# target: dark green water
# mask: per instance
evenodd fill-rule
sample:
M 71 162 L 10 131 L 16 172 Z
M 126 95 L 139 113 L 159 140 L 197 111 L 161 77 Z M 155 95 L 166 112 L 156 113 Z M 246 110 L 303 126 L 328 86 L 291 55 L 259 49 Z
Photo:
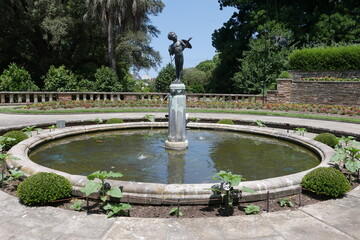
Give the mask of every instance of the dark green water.
M 205 183 L 212 182 L 212 176 L 221 170 L 229 171 L 241 175 L 248 180 L 258 180 L 291 174 L 314 167 L 319 164 L 319 160 L 315 154 L 308 150 L 295 144 L 272 138 L 226 131 L 198 130 L 188 130 L 189 149 L 181 151 L 167 150 L 162 147 L 167 137 L 167 129 L 159 130 L 126 130 L 74 136 L 51 142 L 43 145 L 31 152 L 30 157 L 33 161 L 44 166 L 72 174 L 87 175 L 98 170 L 120 172 L 124 174 L 121 180 L 145 182 L 166 183 Z

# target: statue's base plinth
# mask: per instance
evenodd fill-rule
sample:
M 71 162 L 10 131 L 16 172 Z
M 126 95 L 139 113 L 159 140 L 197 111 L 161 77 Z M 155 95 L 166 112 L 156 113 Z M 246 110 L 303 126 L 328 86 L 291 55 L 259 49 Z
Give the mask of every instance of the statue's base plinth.
M 165 143 L 165 148 L 175 150 L 183 150 L 187 148 L 188 144 L 186 132 L 186 106 L 185 85 L 181 82 L 177 82 L 170 85 L 169 110 L 169 132 L 167 141 Z
M 188 142 L 187 140 L 183 142 L 171 142 L 167 140 L 165 142 L 165 147 L 166 149 L 179 150 L 183 150 L 187 148 L 188 146 Z

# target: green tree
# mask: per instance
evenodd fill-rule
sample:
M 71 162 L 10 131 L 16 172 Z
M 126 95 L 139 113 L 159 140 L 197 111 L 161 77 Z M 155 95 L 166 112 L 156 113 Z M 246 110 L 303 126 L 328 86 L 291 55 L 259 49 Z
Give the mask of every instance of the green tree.
M 204 86 L 203 86 L 206 92 L 210 91 L 209 90 L 209 86 L 211 79 L 213 75 L 214 70 L 216 67 L 216 63 L 218 59 L 218 55 L 215 55 L 212 60 L 206 60 L 202 62 L 199 63 L 195 68 L 205 73 L 205 77 Z
M 13 63 L 8 66 L 8 68 L 3 71 L 2 75 L 0 75 L 0 91 L 38 91 L 39 89 L 31 79 L 30 73 L 26 71 L 23 67 L 19 67 L 14 63 Z
M 150 36 L 147 32 L 143 31 L 138 31 L 136 32 L 126 32 L 120 39 L 117 45 L 116 49 L 116 53 L 122 61 L 127 63 L 132 66 L 134 71 L 138 71 L 141 69 L 149 69 L 154 67 L 158 67 L 161 60 L 160 52 L 154 50 L 150 45 L 150 40 L 151 40 Z
M 206 73 L 207 77 L 211 77 L 210 76 L 216 65 L 215 64 L 214 60 L 207 60 L 200 62 L 195 68 Z
M 100 68 L 96 70 L 95 77 L 96 81 L 95 82 L 95 87 L 96 91 L 111 92 L 119 92 L 123 90 L 122 86 L 118 81 L 116 73 L 112 69 L 108 67 L 103 66 Z
M 330 15 L 324 14 L 321 15 L 318 22 L 314 25 L 314 38 L 315 42 L 325 43 L 326 45 L 330 45 L 334 43 L 345 42 L 355 42 L 360 35 L 359 19 L 358 21 L 352 16 L 348 14 L 343 15 L 338 12 Z M 358 14 L 360 14 L 360 9 L 358 9 Z
M 161 69 L 155 81 L 155 91 L 160 92 L 169 92 L 169 87 L 172 81 L 174 81 L 176 78 L 176 71 L 174 66 L 170 63 L 165 66 L 165 67 Z
M 249 94 L 259 94 L 266 90 L 275 80 L 281 71 L 285 70 L 287 63 L 288 56 L 293 48 L 291 47 L 283 46 L 278 43 L 274 43 L 274 41 L 267 36 L 286 36 L 287 43 L 291 43 L 291 35 L 289 31 L 283 30 L 274 22 L 270 22 L 265 25 L 273 25 L 273 27 L 263 27 L 263 29 L 272 29 L 269 33 L 265 32 L 257 34 L 257 38 L 251 39 L 249 43 L 249 50 L 243 52 L 243 58 L 239 59 L 240 67 L 239 66 L 240 71 L 235 73 L 232 79 L 234 83 L 234 92 Z
M 184 69 L 183 81 L 185 84 L 188 92 L 199 93 L 204 93 L 205 91 L 205 87 L 207 83 L 206 80 L 206 73 L 196 68 L 186 68 L 188 69 Z
M 87 0 L 86 3 L 91 14 L 99 16 L 107 32 L 107 51 L 109 65 L 116 73 L 115 41 L 119 34 L 128 31 L 139 31 L 142 26 L 144 26 L 144 21 L 149 21 L 148 14 L 156 14 L 162 11 L 163 3 L 159 0 Z
M 105 61 L 104 54 L 106 47 L 101 27 L 98 21 L 91 19 L 84 20 L 83 16 L 86 10 L 86 6 L 83 0 L 66 0 L 62 1 L 42 0 L 15 0 L 13 1 L 1 1 L 0 14 L 0 69 L 5 69 L 10 63 L 14 62 L 26 68 L 31 74 L 37 85 L 42 88 L 44 86 L 41 76 L 45 75 L 51 65 L 59 66 L 64 65 L 68 66 L 74 72 L 91 76 L 100 65 Z
M 76 77 L 70 70 L 66 69 L 64 65 L 61 66 L 57 68 L 53 66 L 50 67 L 46 75 L 43 77 L 45 85 L 44 90 L 47 91 L 56 91 L 61 92 L 72 91 L 76 91 Z

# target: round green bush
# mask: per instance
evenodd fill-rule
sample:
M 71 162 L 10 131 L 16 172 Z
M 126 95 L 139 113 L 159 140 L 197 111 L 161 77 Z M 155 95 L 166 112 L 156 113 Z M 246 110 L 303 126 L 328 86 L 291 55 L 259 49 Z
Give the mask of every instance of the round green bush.
M 337 137 L 333 134 L 329 133 L 322 133 L 318 135 L 313 139 L 315 140 L 325 144 L 333 148 L 337 145 L 339 141 Z
M 308 173 L 303 177 L 302 182 L 302 187 L 305 189 L 320 195 L 325 195 L 333 197 L 337 197 L 341 196 L 350 190 L 351 188 L 350 184 L 346 178 L 339 170 L 332 168 L 324 167 L 320 167 Z
M 285 71 L 284 71 L 277 77 L 280 78 L 291 78 L 291 76 L 289 72 Z
M 117 118 L 110 118 L 112 119 L 108 119 L 106 122 L 106 124 L 112 124 L 123 123 L 125 122 L 121 119 Z
M 52 201 L 63 198 L 70 197 L 72 192 L 72 187 L 69 181 L 65 177 L 52 173 L 41 172 L 36 174 L 25 179 L 18 187 L 17 194 L 24 204 L 29 205 L 43 205 Z
M 221 119 L 216 123 L 221 124 L 225 124 L 234 125 L 234 122 L 230 119 Z
M 14 139 L 16 140 L 12 141 L 8 141 L 4 142 L 4 146 L 3 149 L 7 151 L 8 150 L 15 145 L 24 140 L 28 138 L 28 135 L 26 133 L 19 131 L 13 130 L 15 131 L 11 131 L 4 134 L 3 137 L 15 138 Z

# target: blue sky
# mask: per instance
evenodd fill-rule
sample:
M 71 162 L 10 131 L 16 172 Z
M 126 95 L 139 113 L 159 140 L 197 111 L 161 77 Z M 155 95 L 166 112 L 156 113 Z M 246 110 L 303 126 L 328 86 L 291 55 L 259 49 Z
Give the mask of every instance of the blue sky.
M 168 47 L 172 42 L 166 38 L 168 33 L 174 31 L 180 39 L 187 39 L 192 36 L 191 43 L 193 47 L 192 49 L 185 49 L 184 54 L 184 68 L 194 67 L 202 61 L 212 59 L 216 52 L 212 45 L 211 37 L 214 30 L 219 29 L 231 16 L 235 9 L 233 8 L 225 8 L 221 11 L 217 0 L 162 0 L 166 6 L 165 7 L 162 13 L 157 16 L 151 16 L 152 23 L 161 31 L 161 33 L 158 38 L 153 38 L 151 44 L 152 47 L 161 54 L 162 60 L 161 66 L 157 70 L 153 69 L 146 71 L 141 71 L 140 75 L 148 74 L 151 77 L 156 77 L 161 68 L 170 62 L 168 51 Z

